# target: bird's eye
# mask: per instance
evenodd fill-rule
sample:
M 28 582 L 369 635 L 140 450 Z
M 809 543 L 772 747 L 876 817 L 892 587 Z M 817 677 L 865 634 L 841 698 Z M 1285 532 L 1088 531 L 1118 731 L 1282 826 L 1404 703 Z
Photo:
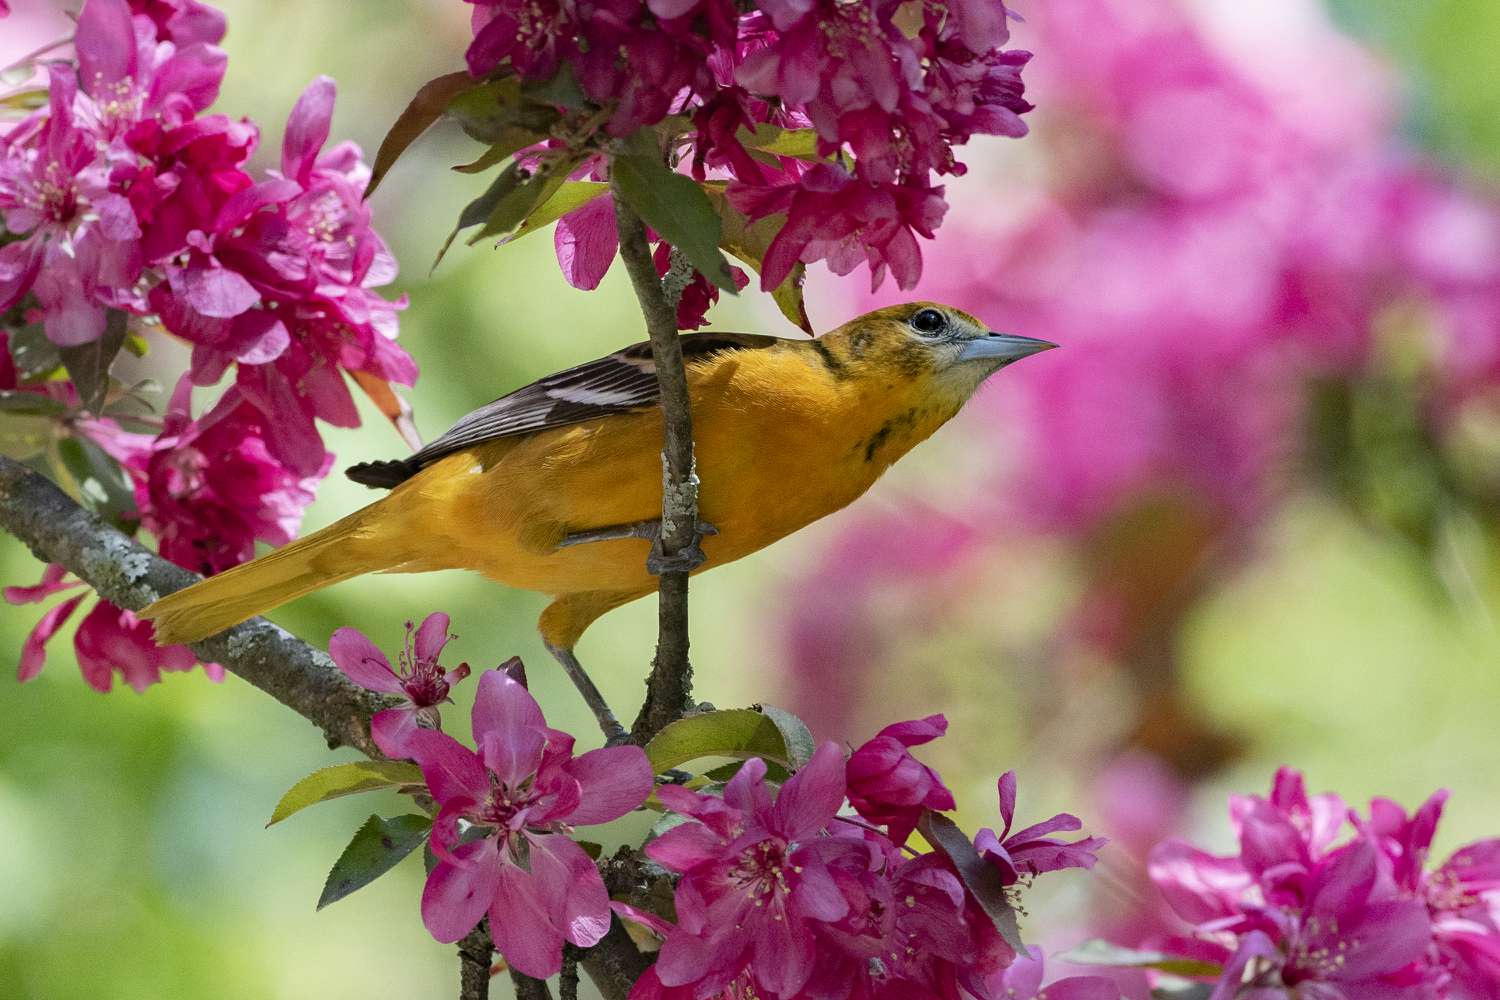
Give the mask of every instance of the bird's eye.
M 947 319 L 940 311 L 930 308 L 924 308 L 911 317 L 910 322 L 911 327 L 920 334 L 931 336 L 939 333 L 947 326 Z

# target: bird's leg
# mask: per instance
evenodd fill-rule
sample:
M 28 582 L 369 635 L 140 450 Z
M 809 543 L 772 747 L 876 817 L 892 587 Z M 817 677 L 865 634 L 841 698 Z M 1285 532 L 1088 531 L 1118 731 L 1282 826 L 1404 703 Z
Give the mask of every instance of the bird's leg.
M 601 693 L 581 664 L 572 650 L 544 643 L 546 649 L 560 664 L 590 709 L 605 736 L 607 745 L 615 745 L 628 741 L 628 734 L 617 719 Z
M 634 538 L 649 540 L 653 544 L 647 560 L 648 571 L 658 576 L 668 572 L 689 572 L 699 566 L 706 558 L 700 544 L 703 538 L 718 534 L 718 528 L 706 522 L 700 522 L 693 542 L 669 558 L 661 552 L 661 524 L 659 518 L 630 524 L 619 525 L 568 534 L 558 544 L 558 549 L 593 542 Z

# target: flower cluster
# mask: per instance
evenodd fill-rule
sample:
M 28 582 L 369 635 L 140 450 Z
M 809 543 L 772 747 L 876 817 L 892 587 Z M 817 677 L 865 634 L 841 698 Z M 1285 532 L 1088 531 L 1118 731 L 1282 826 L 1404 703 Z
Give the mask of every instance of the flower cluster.
M 768 998 L 871 998 L 927 997 L 936 1000 L 983 1000 L 1038 995 L 1041 983 L 1040 952 L 1019 953 L 1006 941 L 988 909 L 998 902 L 961 876 L 950 845 L 923 854 L 902 846 L 926 810 L 952 808 L 954 798 L 936 773 L 912 757 L 908 747 L 940 735 L 947 723 L 938 716 L 889 727 L 847 759 L 835 743 L 820 745 L 807 764 L 773 790 L 766 762 L 754 757 L 742 765 L 717 796 L 666 785 L 657 792 L 665 807 L 687 819 L 646 844 L 645 854 L 680 877 L 675 893 L 676 925 L 665 925 L 630 910 L 665 936 L 658 960 L 632 993 L 633 1000 L 675 1000 L 720 995 Z M 1101 840 L 1060 841 L 1049 834 L 1080 828 L 1079 820 L 1066 814 L 1012 833 L 1016 778 L 1009 772 L 999 782 L 1003 831 L 983 830 L 970 845 L 976 867 L 990 866 L 1008 895 L 1037 875 L 1068 868 L 1092 868 Z M 1047 986 L 1046 996 L 1083 998 L 1112 997 L 1108 981 L 1083 976 Z M 847 799 L 862 819 L 841 811 Z
M 763 0 L 752 7 L 724 0 L 628 0 L 606 4 L 524 0 L 471 0 L 475 35 L 466 59 L 475 78 L 513 73 L 528 81 L 545 81 L 566 73 L 602 112 L 588 121 L 605 136 L 622 137 L 672 117 L 683 124 L 680 154 L 700 181 L 710 174 L 728 183 L 727 197 L 750 221 L 774 217 L 783 222 L 760 267 L 763 289 L 780 288 L 799 263 L 821 260 L 842 276 L 864 261 L 878 287 L 888 269 L 902 288 L 911 288 L 922 271 L 917 236 L 931 238 L 947 208 L 936 176 L 964 172 L 953 151 L 975 135 L 1025 135 L 1022 69 L 1030 54 L 1002 48 L 1010 38 L 1003 0 L 911 5 L 892 0 Z M 796 150 L 779 150 L 760 137 L 788 130 L 808 137 Z M 571 280 L 577 241 L 559 259 Z M 600 237 L 585 242 L 601 256 L 613 246 Z M 609 224 L 598 209 L 574 223 Z M 603 255 L 582 270 L 602 274 Z
M 1269 797 L 1234 797 L 1230 810 L 1239 842 L 1238 855 L 1215 856 L 1176 839 L 1160 844 L 1151 855 L 1149 873 L 1174 911 L 1195 928 L 1192 939 L 1165 942 L 1191 956 L 1223 964 L 1213 1000 L 1384 997 L 1491 1000 L 1500 984 L 1500 839 L 1483 840 L 1460 849 L 1440 866 L 1429 870 L 1428 853 L 1447 793 L 1438 792 L 1411 816 L 1390 800 L 1375 799 L 1367 817 L 1352 811 L 1335 795 L 1307 796 L 1301 774 L 1284 768 L 1276 774 Z
M 109 456 L 125 472 L 134 506 L 109 512 L 156 535 L 162 556 L 202 574 L 218 572 L 253 556 L 255 542 L 286 543 L 331 463 L 315 421 L 351 427 L 359 422 L 344 372 L 366 389 L 388 395 L 390 383 L 413 384 L 416 365 L 395 343 L 397 302 L 376 293 L 395 276 L 395 261 L 373 228 L 362 194 L 369 175 L 357 147 L 347 143 L 326 150 L 335 85 L 320 77 L 301 95 L 287 123 L 279 170 L 256 178 L 245 167 L 260 138 L 254 123 L 208 112 L 226 71 L 223 14 L 195 0 L 86 0 L 78 17 L 73 60 L 45 64 L 47 103 L 0 134 L 0 319 L 15 323 L 3 346 L 0 385 L 57 400 L 61 426 L 95 457 Z M 19 374 L 11 355 L 19 330 L 65 350 L 105 339 L 105 351 L 117 351 L 127 324 L 143 331 L 159 329 L 192 345 L 191 366 L 151 434 L 123 431 L 109 407 L 82 420 L 79 394 L 57 376 L 64 364 Z M 115 660 L 134 686 L 192 659 L 185 649 L 154 653 L 148 624 L 103 604 L 94 618 L 118 623 L 117 635 L 92 647 L 139 652 Z M 22 677 L 35 675 L 42 645 L 68 615 L 59 608 L 48 614 L 29 642 Z M 192 415 L 192 388 L 219 383 L 232 366 L 234 380 L 207 413 Z M 18 588 L 34 600 L 42 590 Z
M 655 782 L 649 757 L 637 746 L 608 747 L 573 756 L 574 738 L 548 726 L 517 658 L 480 676 L 472 717 L 474 751 L 441 730 L 440 707 L 470 668 L 445 669 L 439 662 L 448 639 L 449 616 L 438 611 L 408 630 L 398 670 L 370 640 L 351 628 L 337 630 L 329 652 L 349 680 L 402 702 L 375 715 L 370 734 L 384 754 L 417 762 L 436 808 L 429 841 L 435 858 L 422 899 L 423 922 L 438 941 L 458 941 L 486 916 L 497 950 L 519 972 L 543 978 L 558 972 L 565 943 L 590 948 L 608 931 L 612 911 L 663 938 L 657 961 L 634 987 L 633 1000 L 686 1000 L 714 996 L 857 1000 L 1010 1000 L 1043 996 L 1041 951 L 1018 951 L 995 910 L 1009 910 L 1022 889 L 1047 872 L 1094 867 L 1103 839 L 1067 841 L 1055 834 L 1081 829 L 1078 818 L 1065 814 L 1013 831 L 1017 781 L 1012 771 L 998 779 L 1001 830 L 984 829 L 971 841 L 940 813 L 956 806 L 939 773 L 913 757 L 910 748 L 942 736 L 948 725 L 943 715 L 893 724 L 847 756 L 835 742 L 823 743 L 793 772 L 752 756 L 722 786 L 695 778 L 695 789 L 667 783 L 656 788 L 659 807 L 676 814 L 660 823 L 643 854 L 674 876 L 673 922 L 628 900 L 611 902 L 597 866 L 571 836 L 575 827 L 606 823 L 645 804 Z M 1116 1000 L 1109 980 L 1077 976 L 1046 986 L 1045 996 L 1075 1000 Z M 700 715 L 704 755 L 712 757 L 713 715 Z M 922 854 L 907 843 L 918 828 L 935 848 Z

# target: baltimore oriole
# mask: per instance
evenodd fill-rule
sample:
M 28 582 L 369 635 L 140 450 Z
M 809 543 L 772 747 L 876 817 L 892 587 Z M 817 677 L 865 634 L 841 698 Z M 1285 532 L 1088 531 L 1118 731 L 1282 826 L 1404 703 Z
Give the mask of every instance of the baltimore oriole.
M 640 526 L 660 517 L 662 421 L 650 346 L 639 344 L 530 384 L 473 412 L 439 438 L 406 459 L 355 465 L 346 474 L 359 483 L 392 489 L 387 496 L 312 535 L 168 596 L 144 609 L 162 643 L 194 642 L 322 587 L 365 573 L 469 569 L 507 585 L 554 595 L 538 624 L 547 646 L 565 655 L 599 615 L 655 590 Z M 740 558 L 850 503 L 864 493 L 890 465 L 955 415 L 983 381 L 1003 366 L 1056 345 L 1031 338 L 993 333 L 968 313 L 927 302 L 876 310 L 812 341 L 718 332 L 682 336 L 693 415 L 701 520 L 715 531 L 702 540 L 703 570 Z

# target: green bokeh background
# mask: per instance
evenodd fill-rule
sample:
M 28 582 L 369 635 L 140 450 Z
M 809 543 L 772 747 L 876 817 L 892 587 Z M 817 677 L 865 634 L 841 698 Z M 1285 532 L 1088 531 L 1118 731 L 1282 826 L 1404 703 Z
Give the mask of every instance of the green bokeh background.
M 341 800 L 264 830 L 279 792 L 330 757 L 312 728 L 232 676 L 216 687 L 197 673 L 174 675 L 142 696 L 125 689 L 101 697 L 81 684 L 63 635 L 43 676 L 24 688 L 0 675 L 0 998 L 346 998 L 452 996 L 457 971 L 452 951 L 423 932 L 416 905 L 422 871 L 416 861 L 320 914 L 312 909 L 329 865 L 365 815 L 398 809 L 395 797 Z M 1264 559 L 1198 614 L 1186 638 L 1190 686 L 1217 717 L 1255 735 L 1255 752 L 1203 791 L 1198 812 L 1211 839 L 1228 788 L 1258 789 L 1281 760 L 1304 766 L 1315 789 L 1337 788 L 1355 802 L 1379 792 L 1413 803 L 1439 783 L 1456 790 L 1442 838 L 1447 845 L 1500 829 L 1500 649 L 1494 581 L 1480 576 L 1471 606 L 1436 599 L 1419 566 L 1331 509 L 1310 503 L 1290 510 L 1273 531 Z M 596 294 L 576 293 L 561 280 L 545 236 L 499 251 L 458 249 L 429 280 L 426 267 L 475 181 L 443 169 L 473 155 L 461 135 L 429 135 L 373 199 L 378 224 L 406 269 L 399 286 L 412 296 L 401 339 L 424 370 L 413 396 L 419 426 L 429 438 L 476 404 L 538 376 L 638 339 L 638 319 L 618 266 Z M 373 149 L 406 94 L 460 62 L 468 8 L 456 0 L 233 0 L 228 8 L 230 68 L 219 109 L 260 121 L 267 137 L 259 161 L 272 164 L 285 115 L 303 86 L 320 71 L 340 81 L 334 133 Z M 1500 14 L 1489 0 L 1338 0 L 1336 13 L 1386 51 L 1411 81 L 1411 133 L 1457 166 L 1500 179 Z M 359 579 L 281 610 L 275 620 L 317 643 L 339 624 L 355 625 L 393 649 L 406 620 L 440 608 L 453 614 L 456 656 L 484 669 L 519 653 L 554 724 L 587 735 L 593 725 L 545 657 L 532 625 L 545 600 L 455 574 Z M 694 653 L 700 696 L 723 706 L 774 698 L 777 605 L 829 529 L 822 525 L 694 584 Z M 885 697 L 890 719 L 948 709 L 955 728 L 933 759 L 952 777 L 970 827 L 992 822 L 993 775 L 1020 767 L 1025 814 L 1066 805 L 1080 777 L 1049 766 L 1046 744 L 1022 744 L 1007 721 L 1007 676 L 973 692 L 924 683 L 848 697 Z M 637 702 L 654 635 L 655 602 L 647 600 L 612 614 L 589 633 L 579 651 L 614 704 Z M 327 434 L 340 463 L 401 454 L 403 443 L 370 411 L 362 429 Z M 718 328 L 793 332 L 753 293 L 716 310 Z M 363 488 L 330 477 L 307 516 L 307 528 L 320 527 L 369 499 Z M 923 491 L 923 461 L 883 481 L 861 505 L 895 504 Z M 0 540 L 0 582 L 32 582 L 41 567 L 11 539 Z M 0 650 L 16 651 L 35 618 L 34 609 L 0 608 Z M 1080 889 L 1063 877 L 1061 899 Z

